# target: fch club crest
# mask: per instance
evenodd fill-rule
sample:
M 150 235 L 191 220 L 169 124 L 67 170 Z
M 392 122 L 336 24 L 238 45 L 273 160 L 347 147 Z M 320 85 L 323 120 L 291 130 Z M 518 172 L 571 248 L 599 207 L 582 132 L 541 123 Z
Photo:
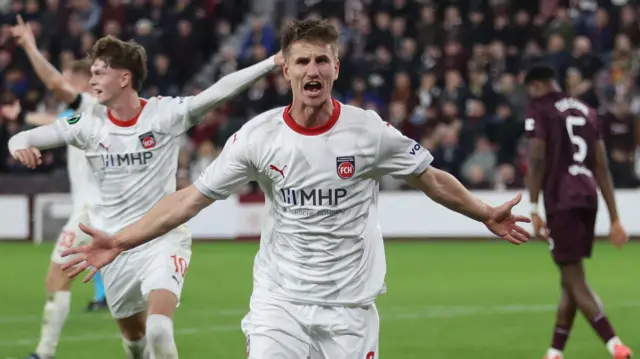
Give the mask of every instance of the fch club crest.
M 152 132 L 148 132 L 139 136 L 142 145 L 145 149 L 149 149 L 155 146 L 156 142 L 154 135 Z
M 336 158 L 337 168 L 337 173 L 340 178 L 344 179 L 348 179 L 352 177 L 355 171 L 355 156 L 343 156 Z

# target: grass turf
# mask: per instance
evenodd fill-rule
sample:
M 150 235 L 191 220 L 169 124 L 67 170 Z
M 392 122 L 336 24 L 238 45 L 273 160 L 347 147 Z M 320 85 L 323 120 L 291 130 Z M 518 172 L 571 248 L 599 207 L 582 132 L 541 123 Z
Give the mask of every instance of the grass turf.
M 464 359 L 500 358 L 541 359 L 550 342 L 556 301 L 559 293 L 558 272 L 549 259 L 546 244 L 534 243 L 518 247 L 498 242 L 387 242 L 388 273 L 387 277 L 388 293 L 380 297 L 378 303 L 381 319 L 380 358 L 406 359 L 431 358 Z M 196 243 L 183 294 L 183 304 L 178 310 L 175 323 L 177 341 L 181 359 L 212 358 L 245 358 L 245 342 L 238 323 L 247 310 L 251 284 L 251 268 L 258 243 L 246 242 Z M 21 358 L 33 351 L 37 343 L 44 297 L 44 278 L 52 246 L 48 244 L 36 247 L 25 243 L 2 243 L 0 249 L 2 254 L 0 284 L 0 358 Z M 587 268 L 591 285 L 600 294 L 609 317 L 621 338 L 640 352 L 640 338 L 633 329 L 640 318 L 640 288 L 638 284 L 640 243 L 633 243 L 620 251 L 605 243 L 599 243 Z M 116 326 L 107 313 L 84 313 L 84 308 L 92 294 L 93 285 L 78 282 L 73 287 L 72 308 L 58 349 L 57 358 L 83 358 L 108 359 L 124 357 Z M 602 344 L 583 319 L 579 317 L 567 347 L 565 358 L 593 359 L 610 357 Z

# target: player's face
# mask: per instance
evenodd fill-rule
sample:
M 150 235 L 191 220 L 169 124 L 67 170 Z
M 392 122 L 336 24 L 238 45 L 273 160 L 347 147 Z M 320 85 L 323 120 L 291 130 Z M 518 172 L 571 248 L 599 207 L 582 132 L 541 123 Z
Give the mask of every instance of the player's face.
M 333 82 L 337 79 L 339 71 L 339 62 L 336 57 L 334 46 L 332 44 L 313 42 L 299 41 L 294 43 L 290 46 L 283 70 L 285 78 L 290 82 L 294 99 L 302 102 L 305 106 L 312 107 L 321 107 L 330 99 L 333 85 Z
M 91 70 L 92 76 L 90 80 L 90 84 L 99 103 L 108 106 L 113 103 L 115 99 L 119 98 L 122 92 L 130 83 L 130 73 L 127 71 L 119 69 L 115 69 L 107 65 L 103 60 L 98 59 L 94 61 Z

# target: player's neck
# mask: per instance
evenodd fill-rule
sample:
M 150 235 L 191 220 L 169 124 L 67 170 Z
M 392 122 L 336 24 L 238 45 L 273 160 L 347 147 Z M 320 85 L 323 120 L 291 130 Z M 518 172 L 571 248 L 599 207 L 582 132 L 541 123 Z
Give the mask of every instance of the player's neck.
M 133 91 L 124 91 L 109 107 L 110 116 L 114 117 L 115 119 L 123 121 L 128 121 L 136 117 L 140 113 L 141 109 L 141 102 L 137 92 Z
M 334 110 L 332 98 L 328 98 L 326 102 L 320 107 L 312 107 L 306 106 L 300 101 L 294 100 L 289 112 L 294 121 L 304 128 L 313 128 L 320 127 L 328 123 L 330 120 Z

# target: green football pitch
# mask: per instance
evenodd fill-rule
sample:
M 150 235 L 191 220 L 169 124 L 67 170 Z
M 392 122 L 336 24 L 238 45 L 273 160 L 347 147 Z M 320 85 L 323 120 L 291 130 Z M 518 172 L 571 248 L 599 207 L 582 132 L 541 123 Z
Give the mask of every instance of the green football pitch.
M 404 359 L 445 358 L 449 359 L 514 358 L 541 359 L 550 341 L 559 284 L 556 268 L 551 264 L 546 245 L 538 242 L 518 247 L 499 242 L 387 242 L 388 270 L 388 293 L 380 297 L 378 303 L 381 319 L 380 358 Z M 219 358 L 230 359 L 245 357 L 245 342 L 238 323 L 247 310 L 251 284 L 252 261 L 258 245 L 250 242 L 196 243 L 183 294 L 183 302 L 176 315 L 176 336 L 181 359 Z M 44 277 L 52 245 L 35 246 L 19 243 L 0 244 L 2 259 L 0 266 L 0 359 L 24 357 L 36 347 L 44 295 Z M 633 349 L 640 352 L 640 338 L 636 329 L 640 319 L 640 243 L 632 243 L 621 251 L 604 242 L 597 245 L 594 258 L 587 266 L 591 283 L 604 301 L 607 312 L 619 335 Z M 124 357 L 115 325 L 107 313 L 84 313 L 84 307 L 92 294 L 92 285 L 78 282 L 73 289 L 72 309 L 59 346 L 57 358 L 82 358 L 111 359 Z M 611 357 L 583 319 L 579 316 L 567 348 L 565 358 L 593 359 Z

